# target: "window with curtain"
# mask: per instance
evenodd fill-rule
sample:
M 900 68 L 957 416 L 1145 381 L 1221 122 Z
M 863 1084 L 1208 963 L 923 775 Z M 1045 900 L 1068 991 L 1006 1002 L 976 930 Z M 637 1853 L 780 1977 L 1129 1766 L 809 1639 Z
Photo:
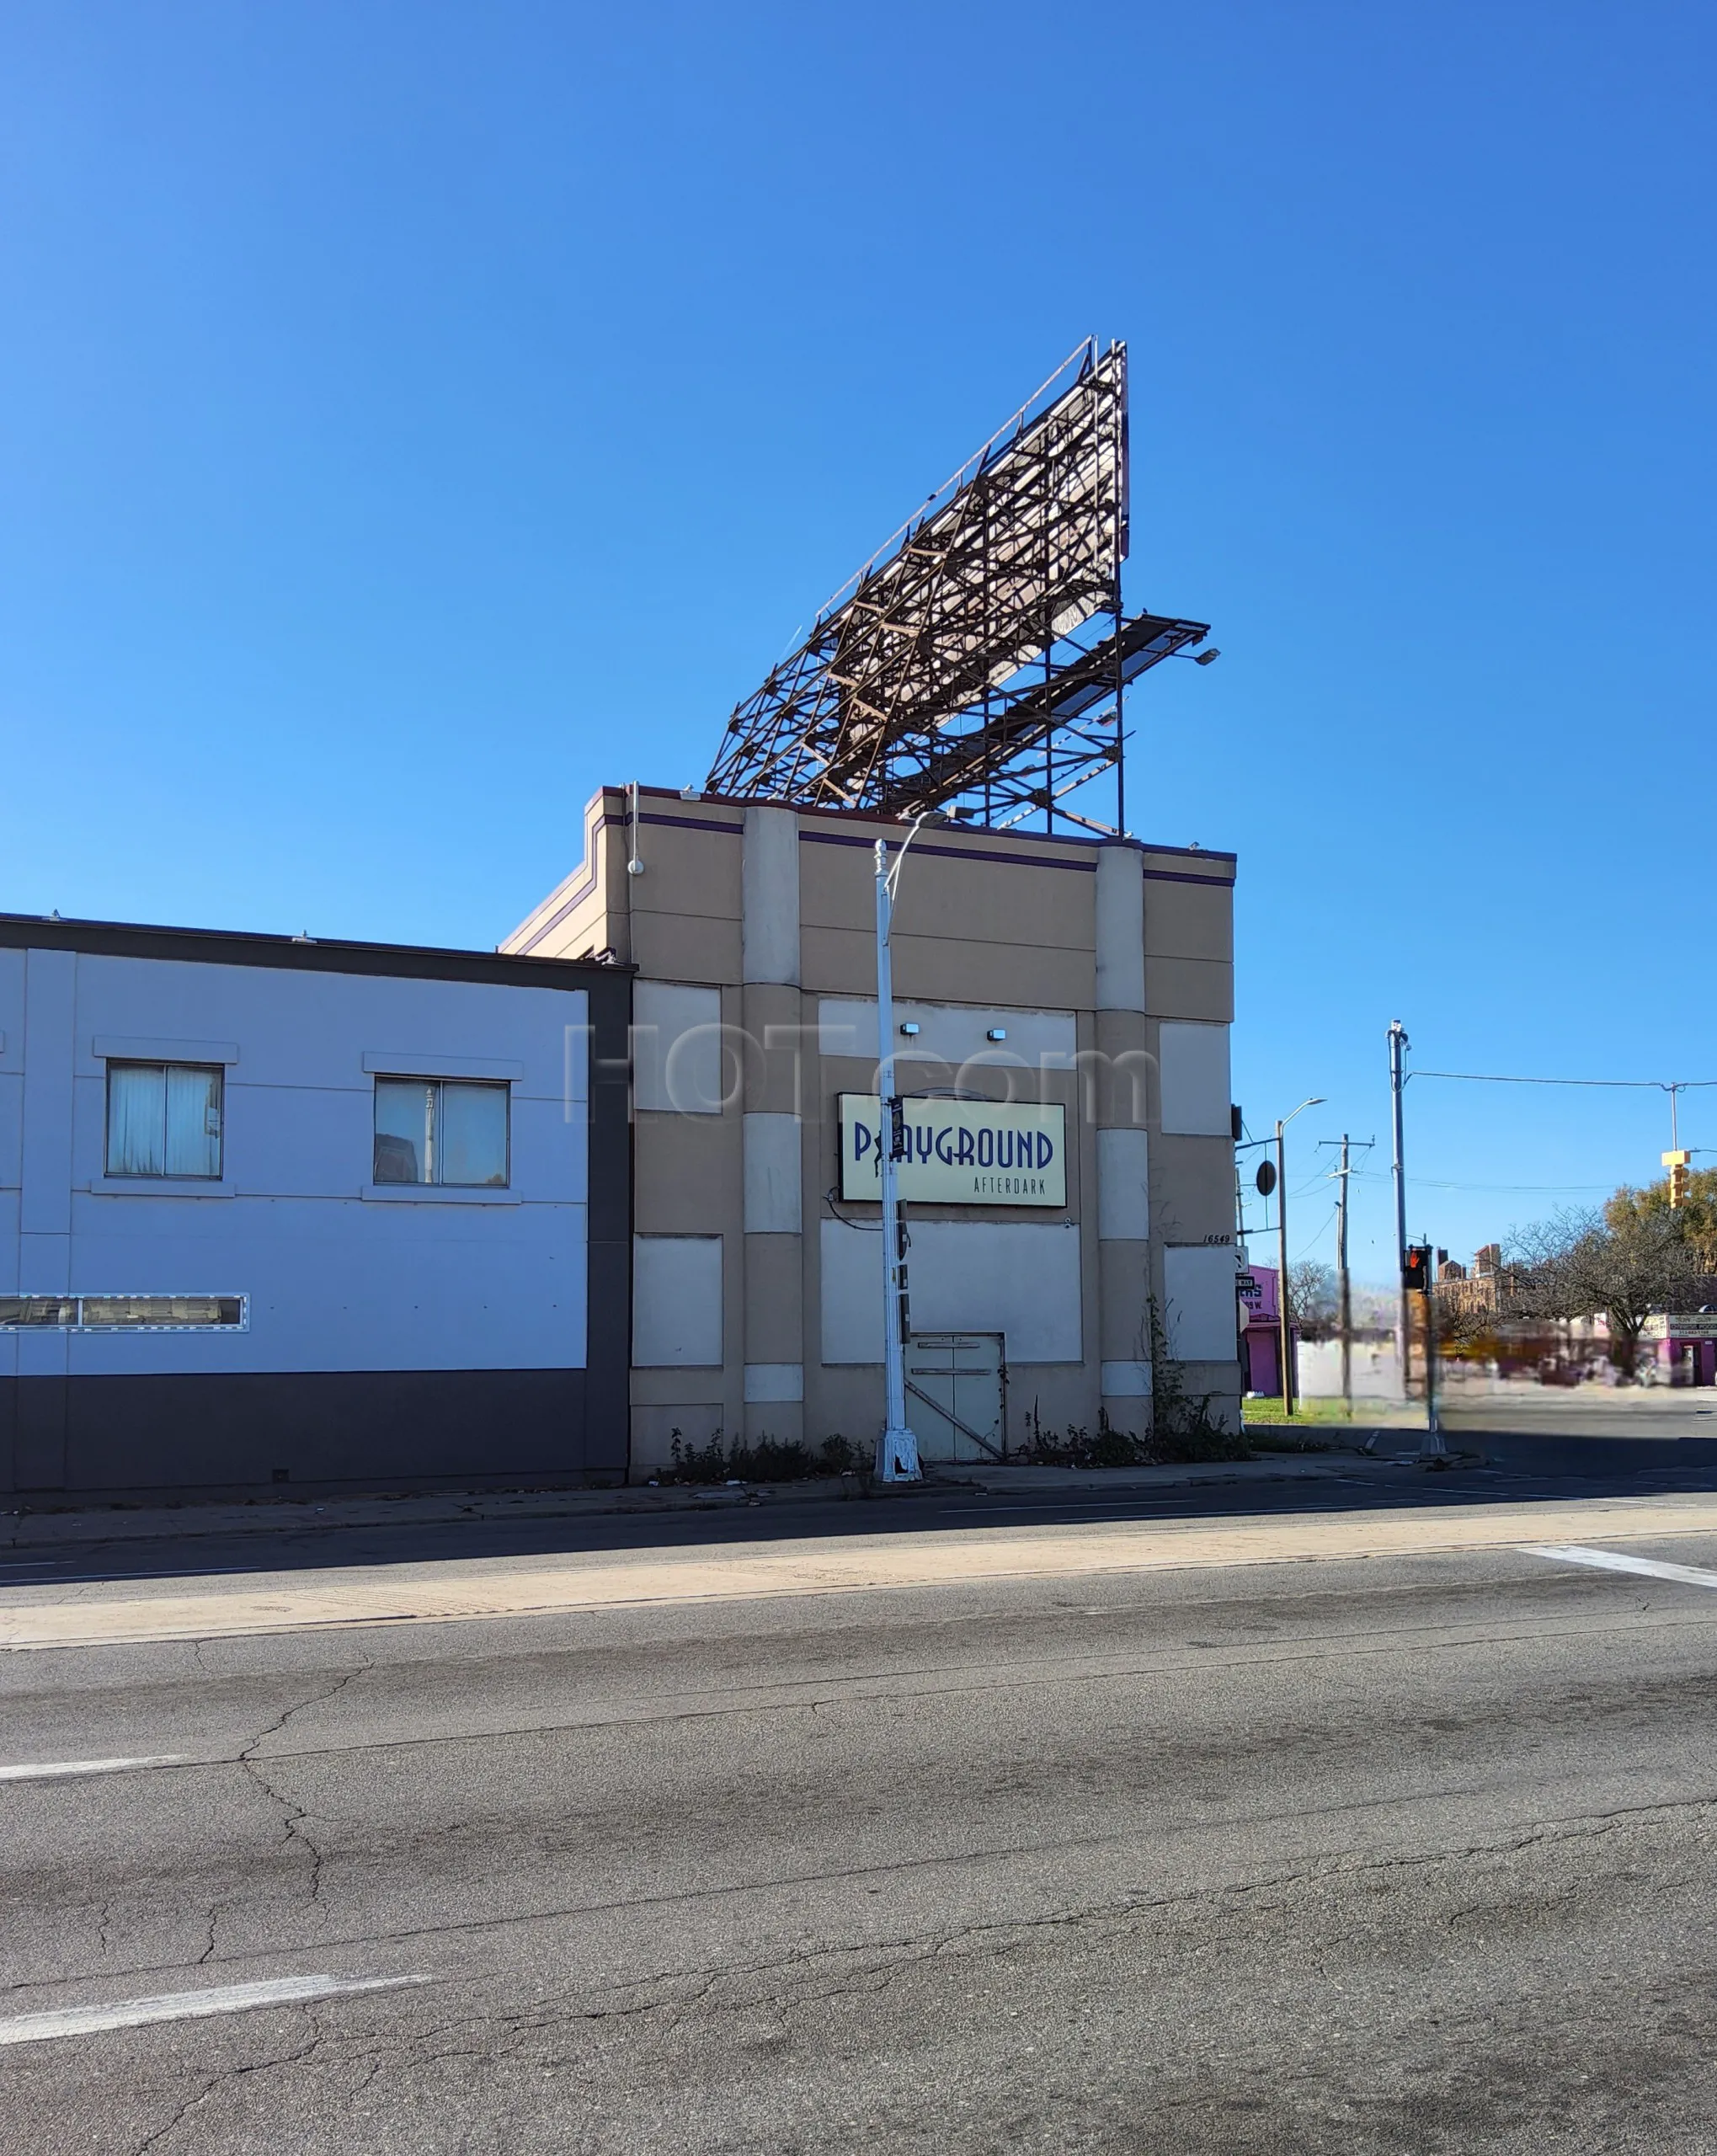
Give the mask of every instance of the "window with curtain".
M 375 1084 L 374 1183 L 505 1187 L 509 1182 L 509 1089 L 507 1084 L 378 1077 Z
M 109 1062 L 108 1067 L 105 1171 L 109 1176 L 219 1180 L 222 1170 L 223 1070 L 219 1067 L 168 1064 Z

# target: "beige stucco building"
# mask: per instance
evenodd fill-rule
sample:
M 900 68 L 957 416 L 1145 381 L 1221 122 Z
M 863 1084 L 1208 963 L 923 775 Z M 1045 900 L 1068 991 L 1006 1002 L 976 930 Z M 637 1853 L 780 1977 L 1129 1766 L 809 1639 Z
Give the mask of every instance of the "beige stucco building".
M 930 1164 L 925 1198 L 903 1177 L 910 1243 L 910 1414 L 928 1456 L 975 1458 L 1021 1441 L 1035 1413 L 1048 1426 L 1149 1428 L 1154 1390 L 1208 1399 L 1216 1421 L 1238 1425 L 1233 1149 L 1229 1093 L 1234 857 L 1219 852 L 924 825 L 903 868 L 893 942 L 900 1085 L 930 1145 L 971 1166 L 965 1184 Z M 876 1207 L 853 1182 L 877 1080 L 873 843 L 900 844 L 908 827 L 871 817 L 607 787 L 587 810 L 584 861 L 501 947 L 531 957 L 608 958 L 636 969 L 632 1467 L 636 1477 L 667 1458 L 674 1434 L 872 1440 L 882 1420 L 882 1258 Z M 1048 1175 L 984 1173 L 1028 1142 L 1000 1134 L 1004 1102 L 1033 1104 L 1058 1149 Z

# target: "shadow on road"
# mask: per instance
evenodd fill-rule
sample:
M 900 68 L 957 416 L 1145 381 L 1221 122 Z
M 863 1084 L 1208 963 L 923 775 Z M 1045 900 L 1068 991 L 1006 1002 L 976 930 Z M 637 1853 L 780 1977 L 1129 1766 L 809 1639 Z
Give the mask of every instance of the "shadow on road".
M 1105 1521 L 1185 1520 L 1500 1503 L 1534 1498 L 1581 1499 L 1717 1491 L 1717 1445 L 1549 1439 L 1499 1435 L 1484 1467 L 1459 1464 L 1446 1470 L 1331 1461 L 1327 1475 L 1144 1490 L 1117 1488 L 1093 1475 L 1090 1486 L 1050 1492 L 989 1492 L 948 1484 L 867 1501 L 741 1503 L 665 1513 L 616 1513 L 221 1532 L 19 1548 L 0 1557 L 0 1587 L 312 1570 L 430 1561 L 765 1544 L 807 1538 L 963 1531 Z

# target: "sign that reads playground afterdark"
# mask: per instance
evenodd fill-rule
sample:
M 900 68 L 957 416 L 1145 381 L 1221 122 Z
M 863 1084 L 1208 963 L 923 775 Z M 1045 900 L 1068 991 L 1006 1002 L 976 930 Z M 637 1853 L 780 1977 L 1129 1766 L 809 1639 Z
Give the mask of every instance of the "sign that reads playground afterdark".
M 1057 1103 L 1019 1104 L 909 1097 L 904 1102 L 906 1153 L 899 1163 L 898 1191 L 902 1200 L 923 1203 L 1064 1207 L 1067 1202 L 1066 1110 Z M 882 1111 L 878 1096 L 842 1093 L 839 1097 L 841 1155 L 840 1195 L 845 1200 L 879 1199 Z

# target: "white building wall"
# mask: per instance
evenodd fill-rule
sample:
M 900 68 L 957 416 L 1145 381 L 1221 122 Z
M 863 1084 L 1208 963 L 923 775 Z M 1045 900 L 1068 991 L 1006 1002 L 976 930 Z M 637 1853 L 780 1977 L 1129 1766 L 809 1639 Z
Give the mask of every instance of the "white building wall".
M 30 995 L 21 999 L 24 953 L 0 951 L 0 1289 L 19 1292 L 245 1294 L 251 1300 L 245 1332 L 71 1334 L 53 1343 L 68 1374 L 575 1369 L 585 1363 L 587 1139 L 582 1054 L 568 1055 L 567 1028 L 588 1022 L 582 990 L 49 952 L 29 953 Z M 227 1043 L 237 1052 L 226 1070 L 222 1174 L 217 1185 L 159 1187 L 104 1176 L 105 1063 L 95 1052 L 98 1039 Z M 372 1186 L 374 1065 L 426 1075 L 511 1073 L 511 1187 L 479 1191 Z M 26 1157 L 17 1136 L 23 999 L 30 1004 L 31 1143 Z M 0 1371 L 32 1375 L 36 1342 L 0 1335 Z M 63 1145 L 46 1090 L 71 1075 Z

